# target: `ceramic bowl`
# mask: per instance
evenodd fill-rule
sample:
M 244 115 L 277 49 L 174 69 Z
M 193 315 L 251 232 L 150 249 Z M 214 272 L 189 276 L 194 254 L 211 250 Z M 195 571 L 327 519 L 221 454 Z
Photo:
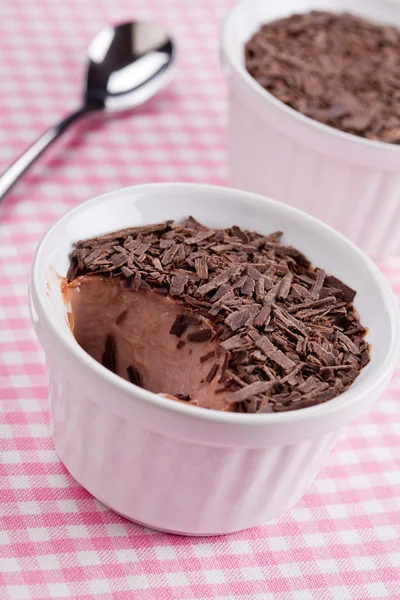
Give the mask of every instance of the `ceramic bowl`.
M 352 240 L 376 261 L 400 254 L 400 145 L 372 141 L 340 131 L 304 116 L 286 105 L 260 86 L 244 67 L 244 48 L 247 41 L 264 23 L 296 13 L 300 13 L 315 9 L 339 12 L 349 11 L 376 22 L 400 26 L 399 3 L 386 0 L 352 0 L 350 9 L 347 0 L 282 0 L 278 3 L 264 0 L 241 0 L 228 14 L 222 32 L 222 54 L 229 87 L 229 157 L 230 185 L 269 196 L 306 211 L 329 224 Z
M 59 457 L 76 480 L 104 504 L 132 520 L 160 530 L 193 535 L 225 534 L 267 522 L 293 506 L 309 486 L 344 426 L 356 416 L 365 413 L 386 387 L 399 357 L 399 319 L 396 301 L 386 280 L 371 260 L 352 243 L 323 223 L 287 205 L 246 192 L 210 186 L 168 183 L 143 185 L 113 192 L 83 203 L 55 223 L 38 247 L 32 269 L 30 292 L 31 313 L 38 336 L 47 355 L 52 438 Z M 266 234 L 275 230 L 284 231 L 283 242 L 297 247 L 316 265 L 335 275 L 357 290 L 355 304 L 362 322 L 368 329 L 368 340 L 371 345 L 371 361 L 350 388 L 340 396 L 321 405 L 285 413 L 247 414 L 213 411 L 175 402 L 137 387 L 107 370 L 88 355 L 76 342 L 68 326 L 59 276 L 66 276 L 71 249 L 77 240 L 129 226 L 182 218 L 191 214 L 209 226 L 226 227 L 234 224 Z

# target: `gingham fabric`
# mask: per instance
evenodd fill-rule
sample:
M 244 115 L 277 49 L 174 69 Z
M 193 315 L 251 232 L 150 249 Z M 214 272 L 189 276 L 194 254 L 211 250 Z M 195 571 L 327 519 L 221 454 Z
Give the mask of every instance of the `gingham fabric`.
M 56 457 L 50 436 L 44 358 L 30 324 L 27 303 L 27 280 L 32 256 L 39 239 L 52 222 L 68 209 L 91 196 L 134 183 L 169 180 L 225 183 L 225 87 L 219 63 L 218 36 L 222 18 L 230 4 L 229 0 L 13 0 L 2 0 L 0 7 L 0 171 L 53 122 L 77 106 L 84 53 L 91 38 L 103 24 L 138 18 L 156 19 L 168 27 L 179 42 L 180 58 L 175 80 L 171 87 L 134 114 L 101 122 L 82 123 L 49 153 L 12 192 L 2 209 L 0 227 L 0 600 L 47 599 L 189 600 L 214 598 L 218 600 L 363 600 L 375 598 L 400 599 L 400 374 L 395 375 L 390 387 L 371 412 L 348 427 L 310 490 L 291 512 L 264 526 L 226 537 L 195 539 L 159 534 L 130 523 L 105 508 L 77 484 Z M 400 295 L 400 261 L 394 260 L 383 268 Z

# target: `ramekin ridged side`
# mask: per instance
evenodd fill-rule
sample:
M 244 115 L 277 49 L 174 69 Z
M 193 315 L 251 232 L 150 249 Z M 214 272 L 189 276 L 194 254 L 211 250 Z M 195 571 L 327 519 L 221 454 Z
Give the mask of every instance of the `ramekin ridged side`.
M 263 448 L 246 448 L 207 446 L 149 430 L 100 406 L 85 391 L 79 381 L 70 378 L 67 383 L 65 369 L 52 366 L 49 371 L 50 387 L 51 431 L 56 452 L 71 474 L 93 495 L 115 511 L 135 521 L 153 528 L 188 535 L 210 535 L 230 533 L 267 522 L 288 509 L 297 502 L 309 486 L 320 466 L 331 449 L 339 432 L 335 431 L 316 438 L 285 446 L 267 446 Z

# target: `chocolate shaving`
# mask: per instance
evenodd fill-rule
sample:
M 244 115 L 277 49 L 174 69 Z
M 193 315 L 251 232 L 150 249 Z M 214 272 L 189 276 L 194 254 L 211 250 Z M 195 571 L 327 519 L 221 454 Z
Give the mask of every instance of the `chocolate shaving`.
M 217 373 L 218 369 L 218 363 L 214 363 L 214 364 L 205 378 L 207 382 L 211 382 L 214 378 Z
M 179 246 L 178 244 L 174 244 L 174 245 L 167 249 L 164 253 L 161 260 L 162 265 L 164 266 L 170 263 L 178 252 Z
M 248 276 L 241 287 L 241 291 L 243 295 L 251 296 L 253 293 L 255 289 L 255 281 L 252 277 Z
M 140 373 L 139 372 L 134 366 L 130 365 L 127 369 L 128 376 L 130 381 L 134 384 L 140 387 L 143 387 Z
M 175 320 L 170 329 L 169 333 L 172 335 L 176 335 L 178 338 L 182 336 L 189 326 L 190 325 L 197 325 L 200 321 L 197 316 L 184 313 L 177 315 Z
M 107 256 L 107 252 L 106 254 L 101 248 L 97 248 L 88 254 L 83 258 L 83 263 L 86 267 L 92 263 L 95 262 L 100 258 Z M 78 254 L 78 262 L 80 262 L 79 258 L 80 259 L 82 255 Z
M 115 338 L 113 334 L 109 333 L 106 338 L 105 349 L 101 359 L 102 363 L 106 368 L 116 374 L 117 362 L 117 352 Z
M 279 291 L 278 292 L 277 297 L 282 299 L 286 299 L 290 292 L 291 287 L 293 279 L 293 273 L 289 272 L 283 278 L 279 287 Z
M 321 361 L 324 364 L 331 367 L 335 365 L 336 359 L 333 353 L 326 350 L 319 344 L 316 342 L 309 342 L 308 347 Z
M 225 324 L 229 326 L 233 331 L 245 326 L 251 326 L 253 323 L 260 310 L 258 306 L 253 304 L 245 308 L 236 312 L 232 312 L 225 320 Z
M 187 238 L 184 242 L 191 245 L 194 244 L 198 244 L 203 241 L 213 236 L 215 232 L 212 229 L 208 230 L 202 231 L 196 234 L 195 236 Z
M 316 280 L 314 284 L 311 289 L 311 293 L 314 297 L 318 299 L 320 295 L 321 289 L 322 289 L 325 278 L 326 275 L 324 271 L 320 269 L 317 270 L 317 275 Z
M 350 338 L 340 331 L 337 332 L 338 339 L 342 344 L 345 348 L 347 350 L 351 353 L 355 355 L 357 355 L 359 352 L 358 348 L 355 345 Z
M 243 334 L 240 334 L 233 336 L 222 342 L 220 343 L 221 347 L 228 351 L 233 350 L 237 348 L 242 348 L 244 343 L 244 336 Z
M 126 309 L 116 318 L 115 323 L 118 325 L 120 325 L 125 319 L 128 312 L 128 309 Z
M 131 287 L 134 291 L 138 291 L 140 289 L 142 281 L 141 280 L 141 274 L 137 271 L 134 276 L 133 278 L 133 282 L 131 283 Z
M 219 301 L 227 293 L 232 289 L 234 289 L 234 287 L 231 288 L 230 286 L 226 284 L 222 284 L 214 295 L 210 299 L 212 303 Z
M 281 351 L 274 346 L 266 336 L 261 336 L 256 342 L 256 346 L 261 349 L 268 358 L 277 364 L 281 367 L 286 371 L 293 369 L 297 365 L 289 358 Z
M 191 400 L 191 396 L 188 394 L 182 394 L 179 393 L 175 394 L 175 397 L 180 400 L 185 401 L 189 401 Z
M 159 295 L 166 296 L 168 295 L 169 291 L 167 287 L 161 286 L 160 287 L 156 286 L 154 288 L 153 286 L 153 291 Z
M 323 298 L 309 302 L 300 303 L 294 305 L 288 309 L 288 313 L 294 313 L 300 310 L 305 309 L 312 309 L 316 308 L 325 307 L 329 305 L 335 306 L 337 302 L 336 298 L 332 296 L 328 296 Z
M 202 329 L 192 332 L 187 335 L 187 340 L 190 342 L 205 342 L 210 340 L 212 336 L 212 330 L 210 329 Z
M 163 223 L 127 228 L 108 233 L 104 235 L 91 238 L 84 240 L 78 242 L 78 247 L 89 247 L 100 244 L 104 242 L 112 241 L 126 238 L 132 235 L 137 235 L 141 233 L 159 233 L 168 230 L 172 222 L 171 220 Z
M 255 287 L 255 297 L 257 302 L 262 302 L 265 297 L 265 282 L 263 278 L 259 278 L 261 279 L 256 280 Z
M 215 277 L 207 283 L 201 286 L 198 291 L 199 295 L 203 296 L 221 285 L 226 283 L 231 279 L 235 277 L 241 272 L 242 268 L 239 264 L 226 270 Z
M 267 294 L 263 305 L 260 311 L 253 321 L 254 326 L 260 326 L 264 325 L 267 321 L 270 315 L 273 306 L 276 300 L 280 285 L 279 281 L 273 288 L 269 290 Z
M 108 270 L 114 270 L 119 268 L 126 264 L 128 262 L 129 258 L 128 254 L 121 252 L 122 253 L 114 254 L 110 259 L 112 266 L 108 268 L 110 269 Z
M 124 265 L 122 266 L 121 267 L 121 273 L 127 278 L 128 278 L 134 275 L 134 271 L 133 271 L 126 266 Z
M 200 230 L 206 230 L 207 228 L 192 216 L 190 216 L 186 219 L 185 223 L 185 227 L 189 229 Z
M 347 302 L 352 302 L 357 292 L 351 288 L 335 277 L 334 276 L 330 276 L 326 278 L 326 282 L 331 286 L 336 289 L 338 289 L 342 292 L 344 301 Z
M 361 354 L 361 359 L 360 364 L 361 368 L 363 368 L 370 362 L 370 358 L 369 353 L 367 350 L 364 350 Z
M 205 255 L 196 258 L 195 261 L 195 267 L 196 273 L 200 279 L 204 279 L 204 280 L 208 279 L 208 270 L 207 259 Z
M 242 402 L 248 399 L 257 394 L 264 393 L 270 389 L 271 389 L 271 383 L 269 382 L 258 381 L 248 385 L 237 391 L 227 395 L 226 402 L 230 404 Z
M 201 363 L 205 362 L 211 358 L 215 356 L 215 351 L 211 351 L 206 354 L 200 357 L 200 361 Z
M 170 287 L 170 294 L 173 296 L 179 296 L 183 294 L 186 285 L 189 279 L 189 277 L 186 273 L 182 273 L 178 272 L 177 274 L 172 277 Z
M 79 268 L 79 267 L 77 262 L 71 262 L 71 263 L 67 272 L 66 278 L 69 284 L 78 274 Z

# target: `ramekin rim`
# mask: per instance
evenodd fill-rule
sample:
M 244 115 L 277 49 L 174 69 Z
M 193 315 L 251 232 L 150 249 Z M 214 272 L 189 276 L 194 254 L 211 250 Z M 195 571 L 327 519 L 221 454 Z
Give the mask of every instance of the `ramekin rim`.
M 355 404 L 368 393 L 379 387 L 386 378 L 393 370 L 400 353 L 400 316 L 395 297 L 388 282 L 374 262 L 352 242 L 328 225 L 301 210 L 255 193 L 215 185 L 179 182 L 164 182 L 162 183 L 149 183 L 129 186 L 99 195 L 84 202 L 70 210 L 53 224 L 45 234 L 37 247 L 31 268 L 30 285 L 30 292 L 34 307 L 40 320 L 62 346 L 93 373 L 104 380 L 114 388 L 135 400 L 150 403 L 160 409 L 183 414 L 196 419 L 221 423 L 257 427 L 270 426 L 274 424 L 280 425 L 304 421 L 338 412 L 351 404 Z M 376 283 L 387 300 L 392 333 L 390 346 L 387 351 L 386 357 L 377 373 L 370 374 L 355 393 L 353 386 L 338 396 L 324 403 L 306 408 L 286 412 L 259 414 L 246 414 L 205 409 L 172 401 L 157 394 L 138 387 L 106 369 L 81 348 L 72 336 L 67 336 L 53 323 L 44 307 L 44 296 L 40 290 L 40 278 L 45 277 L 45 273 L 40 274 L 39 265 L 41 254 L 47 239 L 55 228 L 87 208 L 99 202 L 103 202 L 118 194 L 160 188 L 164 190 L 176 188 L 216 193 L 230 193 L 237 196 L 245 196 L 288 211 L 335 235 L 340 243 L 345 243 L 352 251 L 357 253 L 368 266 Z

